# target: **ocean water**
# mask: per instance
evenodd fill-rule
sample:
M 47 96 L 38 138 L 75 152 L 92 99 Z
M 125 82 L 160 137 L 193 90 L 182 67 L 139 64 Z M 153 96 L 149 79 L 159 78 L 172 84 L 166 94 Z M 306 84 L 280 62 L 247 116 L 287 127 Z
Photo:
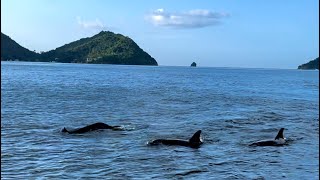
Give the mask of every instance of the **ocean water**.
M 46 63 L 12 62 L 1 62 L 1 179 L 176 179 L 319 179 L 319 71 L 288 70 L 270 69 L 165 67 L 101 65 Z M 198 130 L 202 130 L 203 145 L 198 149 L 176 146 L 149 146 L 146 142 L 158 138 L 171 138 L 188 139 Z M 112 125 L 120 125 L 127 131 L 113 131 L 107 130 L 78 135 L 60 133 L 63 126 L 70 129 L 84 126 L 96 122 L 102 122 Z M 280 147 L 252 147 L 247 145 L 255 141 L 274 138 L 281 127 L 286 128 L 284 135 L 290 141 L 289 145 Z

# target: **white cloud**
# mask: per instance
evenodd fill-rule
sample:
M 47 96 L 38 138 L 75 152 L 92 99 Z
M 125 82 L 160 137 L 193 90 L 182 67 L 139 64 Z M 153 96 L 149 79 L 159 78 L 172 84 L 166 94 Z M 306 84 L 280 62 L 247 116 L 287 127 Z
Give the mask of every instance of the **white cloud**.
M 164 9 L 157 9 L 151 13 L 146 16 L 146 20 L 152 23 L 153 25 L 158 26 L 162 26 L 180 28 L 199 28 L 209 26 L 216 25 L 221 23 L 221 19 L 229 16 L 229 14 L 225 13 L 213 12 L 208 10 L 202 9 L 196 9 L 185 12 L 179 13 L 175 13 L 165 12 Z
M 82 28 L 86 29 L 90 29 L 101 30 L 105 28 L 104 24 L 97 18 L 95 21 L 85 21 L 81 19 L 82 18 L 78 16 L 77 18 L 77 22 Z

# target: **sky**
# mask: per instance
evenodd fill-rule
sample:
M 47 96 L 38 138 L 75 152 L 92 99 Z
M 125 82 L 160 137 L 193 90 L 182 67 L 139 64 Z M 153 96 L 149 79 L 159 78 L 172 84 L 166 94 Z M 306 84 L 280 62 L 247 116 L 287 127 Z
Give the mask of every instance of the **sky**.
M 1 32 L 9 36 L 21 45 L 33 51 L 48 51 L 84 37 L 90 37 L 103 30 L 122 34 L 131 38 L 145 51 L 157 60 L 158 64 L 164 66 L 189 66 L 194 61 L 198 66 L 207 67 L 232 67 L 296 69 L 298 65 L 305 63 L 319 56 L 319 0 L 270 0 L 266 1 L 246 0 L 206 0 L 196 1 L 186 0 L 182 1 L 172 0 L 151 1 L 147 0 L 53 0 L 1 0 Z

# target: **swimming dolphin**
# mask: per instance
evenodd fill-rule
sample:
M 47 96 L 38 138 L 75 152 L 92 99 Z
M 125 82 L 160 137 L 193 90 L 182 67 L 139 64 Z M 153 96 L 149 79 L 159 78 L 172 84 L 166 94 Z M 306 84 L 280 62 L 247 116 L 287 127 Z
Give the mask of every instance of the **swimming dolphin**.
M 200 137 L 201 131 L 202 130 L 198 130 L 188 141 L 184 140 L 174 139 L 157 139 L 150 142 L 147 144 L 153 145 L 157 145 L 161 144 L 168 145 L 177 145 L 189 147 L 194 148 L 199 148 L 202 143 L 203 143 Z
M 286 144 L 286 139 L 283 134 L 284 128 L 281 128 L 278 133 L 274 140 L 269 140 L 259 141 L 251 144 L 248 146 L 281 146 Z
M 73 130 L 68 131 L 70 130 L 68 130 L 64 127 L 62 130 L 62 132 L 66 132 L 70 134 L 76 134 L 85 133 L 91 131 L 103 129 L 121 130 L 122 130 L 120 126 L 108 126 L 110 125 L 103 123 L 99 122 L 97 123 L 96 123 L 80 128 Z

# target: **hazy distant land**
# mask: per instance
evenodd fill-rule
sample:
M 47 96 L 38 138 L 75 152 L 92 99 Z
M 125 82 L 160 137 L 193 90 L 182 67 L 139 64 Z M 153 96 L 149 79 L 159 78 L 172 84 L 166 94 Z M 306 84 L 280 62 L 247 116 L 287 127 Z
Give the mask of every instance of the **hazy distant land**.
M 73 63 L 81 63 L 104 64 L 112 64 L 135 65 L 150 65 L 157 66 L 158 64 L 156 60 L 138 46 L 131 38 L 108 31 L 101 31 L 101 32 L 91 37 L 81 39 L 62 46 L 47 52 L 38 53 L 31 51 L 24 47 L 23 47 L 6 35 L 1 32 L 1 61 L 9 61 L 16 60 L 36 62 L 50 62 Z M 319 69 L 319 57 L 299 66 L 298 69 Z M 197 66 L 194 62 L 190 66 Z

